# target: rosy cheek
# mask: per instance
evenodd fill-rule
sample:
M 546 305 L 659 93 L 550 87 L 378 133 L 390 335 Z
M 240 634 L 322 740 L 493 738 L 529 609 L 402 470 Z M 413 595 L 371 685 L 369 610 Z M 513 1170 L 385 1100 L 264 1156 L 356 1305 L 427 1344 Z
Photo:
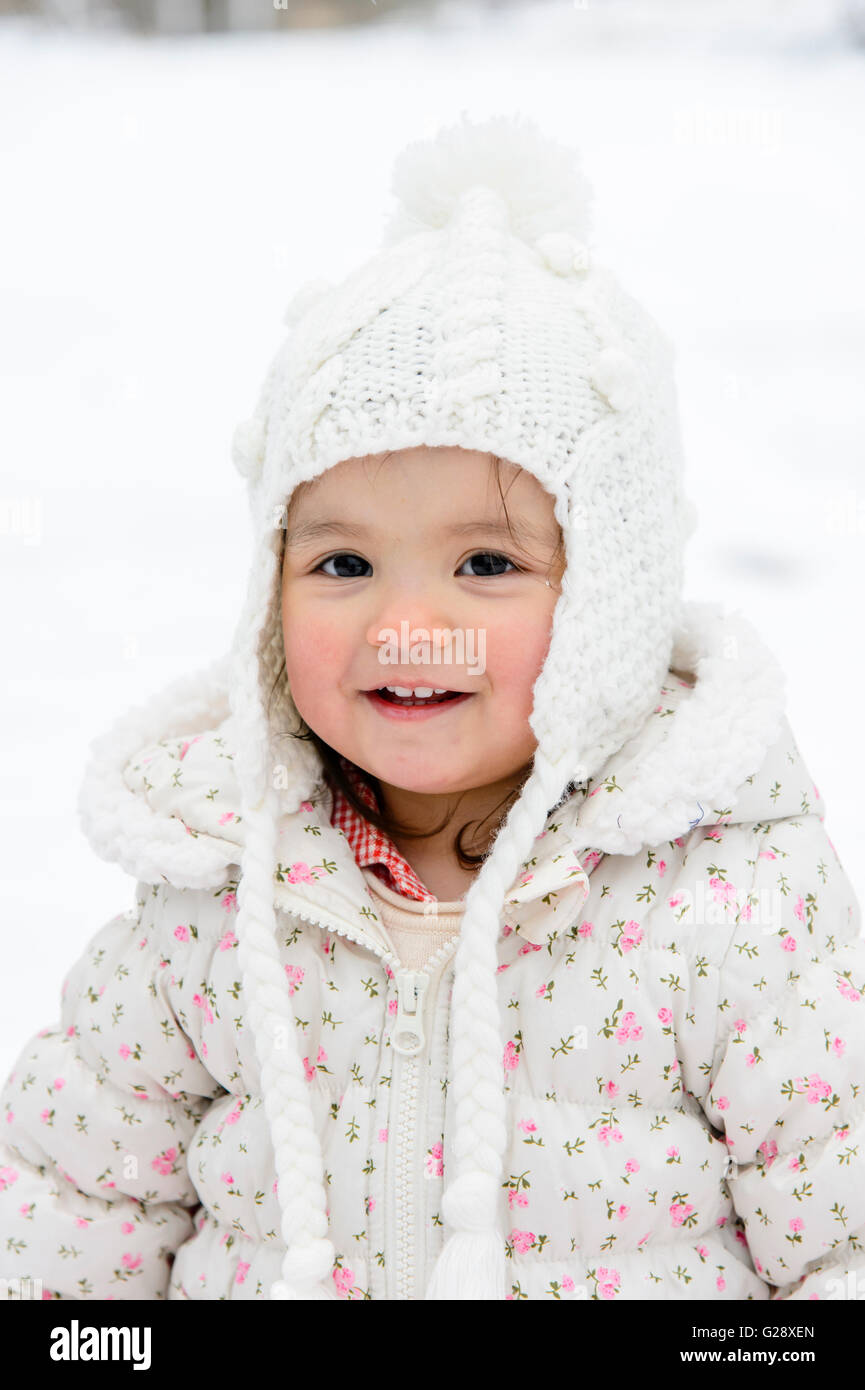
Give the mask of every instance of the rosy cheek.
M 345 634 L 325 623 L 288 612 L 283 615 L 283 637 L 288 678 L 293 689 L 302 685 L 313 690 L 323 683 L 331 687 L 337 675 L 346 665 L 347 646 Z
M 507 623 L 486 629 L 486 661 L 488 678 L 493 686 L 503 693 L 507 691 L 513 698 L 518 698 L 531 709 L 531 690 L 542 668 L 549 644 L 550 634 L 534 616 L 525 618 L 512 615 Z

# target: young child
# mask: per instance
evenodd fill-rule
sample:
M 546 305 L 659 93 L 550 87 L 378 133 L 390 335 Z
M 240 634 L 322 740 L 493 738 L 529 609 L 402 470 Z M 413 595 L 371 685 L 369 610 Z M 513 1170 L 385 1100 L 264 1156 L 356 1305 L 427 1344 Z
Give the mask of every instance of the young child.
M 81 796 L 82 822 L 95 850 L 136 877 L 136 906 L 103 926 L 66 979 L 60 1022 L 30 1040 L 2 1091 L 2 1276 L 41 1279 L 45 1296 L 69 1299 L 823 1299 L 841 1296 L 864 1270 L 865 952 L 858 902 L 823 826 L 824 805 L 792 739 L 778 664 L 743 616 L 682 599 L 682 551 L 694 519 L 684 495 L 670 343 L 589 251 L 589 193 L 575 156 L 522 118 L 465 119 L 400 153 L 393 180 L 398 205 L 378 254 L 340 283 L 301 290 L 254 416 L 238 431 L 234 459 L 248 482 L 256 546 L 246 601 L 228 657 L 123 717 L 95 746 Z

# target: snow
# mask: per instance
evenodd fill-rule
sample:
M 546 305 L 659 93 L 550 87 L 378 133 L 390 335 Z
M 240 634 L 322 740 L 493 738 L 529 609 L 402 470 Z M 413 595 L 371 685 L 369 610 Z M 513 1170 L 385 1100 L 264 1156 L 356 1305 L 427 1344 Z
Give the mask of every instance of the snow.
M 865 504 L 862 476 L 865 198 L 861 177 L 865 49 L 851 45 L 836 7 L 816 0 L 574 4 L 549 0 L 526 6 L 441 5 L 418 23 L 403 15 L 349 29 L 169 38 L 54 28 L 19 18 L 0 22 L 0 135 L 5 206 L 0 286 L 3 482 L 0 517 L 6 673 L 2 697 L 2 823 L 5 851 L 0 1070 L 5 1076 L 28 1037 L 57 1018 L 60 983 L 98 926 L 133 904 L 133 880 L 95 857 L 77 825 L 75 803 L 89 743 L 130 706 L 226 650 L 240 606 L 250 557 L 244 495 L 228 454 L 234 425 L 250 412 L 292 294 L 309 278 L 335 279 L 377 249 L 392 160 L 398 148 L 465 110 L 476 116 L 517 109 L 578 146 L 595 189 L 596 251 L 657 317 L 675 343 L 690 492 L 701 517 L 689 554 L 688 594 L 743 609 L 787 671 L 790 723 L 827 806 L 826 825 L 861 900 L 865 885 L 865 850 L 856 819 L 863 758 L 854 734 L 860 711 L 862 562 Z

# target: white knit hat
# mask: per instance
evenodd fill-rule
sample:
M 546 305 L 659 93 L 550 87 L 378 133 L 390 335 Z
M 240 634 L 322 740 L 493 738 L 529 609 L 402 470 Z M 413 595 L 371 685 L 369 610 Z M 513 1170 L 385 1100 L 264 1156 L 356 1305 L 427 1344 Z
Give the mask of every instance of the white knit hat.
M 275 1154 L 286 1256 L 273 1298 L 333 1297 L 323 1163 L 276 941 L 273 885 L 279 816 L 295 812 L 323 777 L 322 763 L 312 744 L 297 739 L 291 787 L 279 786 L 267 702 L 284 660 L 280 600 L 282 539 L 286 505 L 299 482 L 317 478 L 342 460 L 419 446 L 452 446 L 493 453 L 529 471 L 555 499 L 555 515 L 564 535 L 566 567 L 529 724 L 538 743 L 531 772 L 466 896 L 453 985 L 449 1085 L 455 1102 L 457 1170 L 445 1173 L 445 1241 L 426 1298 L 505 1298 L 505 1243 L 497 1221 L 506 1130 L 496 946 L 503 904 L 549 815 L 571 783 L 584 783 L 637 731 L 653 707 L 667 671 L 680 614 L 683 544 L 693 528 L 693 510 L 684 497 L 671 345 L 646 313 L 594 259 L 588 246 L 590 192 L 573 151 L 548 140 L 527 118 L 502 116 L 472 124 L 464 114 L 459 122 L 401 151 L 391 184 L 398 201 L 378 254 L 334 287 L 318 281 L 301 289 L 287 313 L 290 335 L 272 363 L 254 416 L 235 433 L 234 461 L 248 483 L 256 546 L 248 591 L 231 653 L 230 700 L 238 731 L 237 760 L 247 837 L 238 892 L 238 936 L 247 1018 L 253 1030 Z M 279 729 L 304 728 L 284 679 L 277 695 Z

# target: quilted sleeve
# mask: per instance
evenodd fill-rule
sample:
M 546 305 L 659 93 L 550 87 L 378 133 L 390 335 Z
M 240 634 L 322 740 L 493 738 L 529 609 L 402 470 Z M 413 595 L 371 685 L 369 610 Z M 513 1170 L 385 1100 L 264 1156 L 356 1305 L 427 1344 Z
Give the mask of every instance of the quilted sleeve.
M 193 1233 L 193 1218 L 199 1199 L 187 1171 L 186 1154 L 196 1125 L 212 1100 L 223 1091 L 201 1062 L 173 1013 L 166 988 L 170 965 L 157 945 L 162 897 L 154 887 L 139 882 L 137 909 L 114 917 L 98 931 L 64 981 L 60 1022 L 31 1037 L 3 1087 L 0 1109 L 0 1270 L 10 1296 L 74 1299 L 160 1299 L 166 1296 L 171 1264 L 178 1248 Z
M 727 1180 L 735 1210 L 743 1220 L 753 1265 L 776 1299 L 829 1299 L 865 1295 L 865 946 L 857 897 L 816 813 L 743 827 L 753 835 L 753 878 L 747 898 L 739 898 L 736 922 L 721 967 L 711 1083 L 703 1105 L 710 1122 L 725 1135 L 730 1158 Z

